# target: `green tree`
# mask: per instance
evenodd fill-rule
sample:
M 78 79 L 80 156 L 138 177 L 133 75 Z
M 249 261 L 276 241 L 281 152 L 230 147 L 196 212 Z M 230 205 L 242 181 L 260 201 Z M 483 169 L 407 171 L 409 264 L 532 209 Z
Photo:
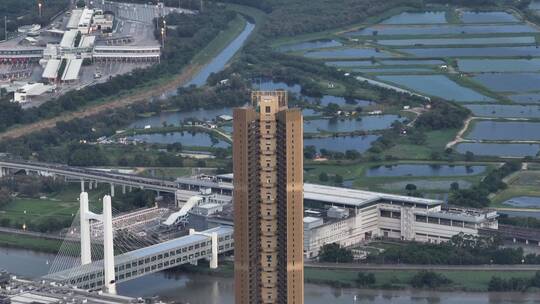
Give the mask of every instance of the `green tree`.
M 360 272 L 357 277 L 356 282 L 359 286 L 364 287 L 370 285 L 372 285 L 376 283 L 376 279 L 374 274 L 372 273 L 368 273 Z
M 447 278 L 443 275 L 432 271 L 424 271 L 419 272 L 412 277 L 411 281 L 411 285 L 416 288 L 437 288 L 452 283 L 452 281 Z
M 328 174 L 325 172 L 321 172 L 319 175 L 319 180 L 322 182 L 327 182 L 329 179 Z
M 342 247 L 336 243 L 329 244 L 323 245 L 319 254 L 319 261 L 323 262 L 342 263 L 349 263 L 353 261 L 353 256 L 352 251 Z

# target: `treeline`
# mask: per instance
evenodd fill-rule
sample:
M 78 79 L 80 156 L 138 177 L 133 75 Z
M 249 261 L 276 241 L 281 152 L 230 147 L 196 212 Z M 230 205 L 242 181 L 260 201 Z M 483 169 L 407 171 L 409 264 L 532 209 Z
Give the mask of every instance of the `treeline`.
M 332 29 L 365 21 L 369 17 L 378 15 L 394 7 L 403 6 L 415 7 L 420 8 L 422 4 L 422 0 L 388 0 L 384 1 L 376 0 L 344 0 L 338 1 L 312 0 L 307 2 L 303 0 L 225 0 L 228 2 L 252 6 L 261 9 L 268 13 L 268 20 L 265 25 L 261 30 L 263 35 L 272 38 L 286 36 L 293 36 L 301 34 L 317 32 Z
M 501 278 L 497 276 L 493 276 L 489 283 L 488 288 L 489 291 L 494 291 L 498 292 L 503 291 L 519 291 L 523 292 L 530 288 L 540 288 L 540 271 L 537 271 L 533 277 L 529 278 L 513 277 L 505 279 L 506 278 Z
M 235 12 L 229 11 L 215 5 L 209 5 L 204 13 L 192 15 L 186 14 L 171 14 L 166 17 L 167 25 L 176 26 L 176 29 L 168 29 L 167 42 L 162 52 L 162 62 L 149 68 L 135 70 L 128 74 L 112 77 L 106 82 L 98 84 L 76 91 L 71 91 L 54 100 L 48 102 L 39 107 L 22 111 L 19 106 L 13 106 L 2 108 L 2 117 L 7 117 L 6 121 L 0 121 L 0 132 L 15 124 L 25 124 L 35 122 L 41 119 L 54 117 L 66 111 L 71 111 L 93 102 L 137 88 L 143 87 L 149 83 L 177 74 L 190 60 L 224 29 L 236 16 Z
M 469 235 L 460 234 L 453 237 L 448 241 L 439 244 L 421 243 L 408 243 L 401 246 L 391 247 L 381 253 L 374 255 L 369 255 L 367 261 L 373 263 L 388 264 L 396 263 L 429 265 L 427 264 L 440 265 L 470 265 L 493 264 L 508 264 L 512 265 L 524 263 L 529 264 L 537 264 L 540 260 L 540 256 L 533 254 L 529 254 L 525 255 L 522 248 L 499 248 L 501 241 L 497 239 L 493 239 Z
M 506 162 L 500 167 L 492 171 L 478 184 L 468 189 L 458 189 L 451 192 L 449 199 L 449 203 L 455 205 L 478 208 L 483 208 L 489 206 L 490 202 L 489 197 L 488 197 L 490 193 L 499 191 L 507 188 L 507 184 L 503 182 L 503 179 L 510 174 L 517 171 L 521 168 L 521 162 L 515 161 L 510 162 Z
M 52 17 L 68 7 L 70 0 L 52 0 L 42 1 L 44 4 L 42 8 L 42 15 L 40 18 L 37 1 L 33 0 L 2 0 L 0 3 L 1 20 L 0 25 L 0 40 L 4 40 L 5 38 L 4 16 L 7 17 L 7 28 L 8 32 L 16 32 L 19 26 L 34 24 L 39 24 L 43 26 L 49 24 Z

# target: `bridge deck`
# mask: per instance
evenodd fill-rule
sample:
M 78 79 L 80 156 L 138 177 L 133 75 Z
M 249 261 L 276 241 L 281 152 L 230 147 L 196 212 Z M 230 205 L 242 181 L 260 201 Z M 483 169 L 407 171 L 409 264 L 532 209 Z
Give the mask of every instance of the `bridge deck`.
M 191 263 L 211 257 L 211 238 L 200 234 L 195 234 L 182 237 L 115 256 L 115 264 L 116 282 L 122 282 L 151 273 L 174 267 L 182 264 Z M 103 260 L 99 260 L 86 265 L 79 266 L 44 276 L 43 279 L 49 281 L 72 285 L 85 289 L 96 289 L 103 286 Z M 218 234 L 218 253 L 224 253 L 233 250 L 233 229 L 230 227 L 218 227 L 201 232 L 208 234 L 215 232 Z

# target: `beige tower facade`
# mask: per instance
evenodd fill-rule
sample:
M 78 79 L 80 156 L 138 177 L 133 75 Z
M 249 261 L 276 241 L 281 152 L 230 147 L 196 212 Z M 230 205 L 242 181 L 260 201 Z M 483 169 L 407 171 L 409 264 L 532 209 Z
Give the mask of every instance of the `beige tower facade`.
M 235 304 L 255 304 L 264 303 L 297 304 L 303 303 L 304 294 L 303 255 L 303 119 L 300 109 L 288 109 L 286 91 L 254 91 L 252 95 L 252 106 L 234 109 L 233 155 L 234 188 L 235 291 Z

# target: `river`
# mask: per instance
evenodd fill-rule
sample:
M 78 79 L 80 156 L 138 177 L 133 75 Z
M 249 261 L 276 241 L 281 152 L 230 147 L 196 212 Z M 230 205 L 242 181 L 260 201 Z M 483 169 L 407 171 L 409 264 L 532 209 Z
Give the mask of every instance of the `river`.
M 205 85 L 208 78 L 212 73 L 216 73 L 221 71 L 225 66 L 240 49 L 244 44 L 247 39 L 255 28 L 255 24 L 247 22 L 242 32 L 217 56 L 208 64 L 199 71 L 195 77 L 184 86 L 187 87 L 191 85 L 201 86 Z
M 367 290 L 344 288 L 335 288 L 319 285 L 305 284 L 305 304 L 347 304 L 352 303 L 381 304 L 398 304 L 402 303 L 429 304 L 433 303 L 442 304 L 458 304 L 473 303 L 477 304 L 502 303 L 540 303 L 540 294 L 534 293 L 481 293 L 459 292 L 420 291 L 400 290 Z M 234 304 L 234 298 L 233 279 L 199 274 L 185 273 L 160 272 L 120 284 L 118 288 L 119 294 L 135 297 L 142 297 L 159 296 L 162 300 L 193 304 Z M 18 275 L 31 278 L 36 278 L 47 273 L 50 261 L 54 260 L 55 255 L 27 250 L 0 247 L 0 267 Z

